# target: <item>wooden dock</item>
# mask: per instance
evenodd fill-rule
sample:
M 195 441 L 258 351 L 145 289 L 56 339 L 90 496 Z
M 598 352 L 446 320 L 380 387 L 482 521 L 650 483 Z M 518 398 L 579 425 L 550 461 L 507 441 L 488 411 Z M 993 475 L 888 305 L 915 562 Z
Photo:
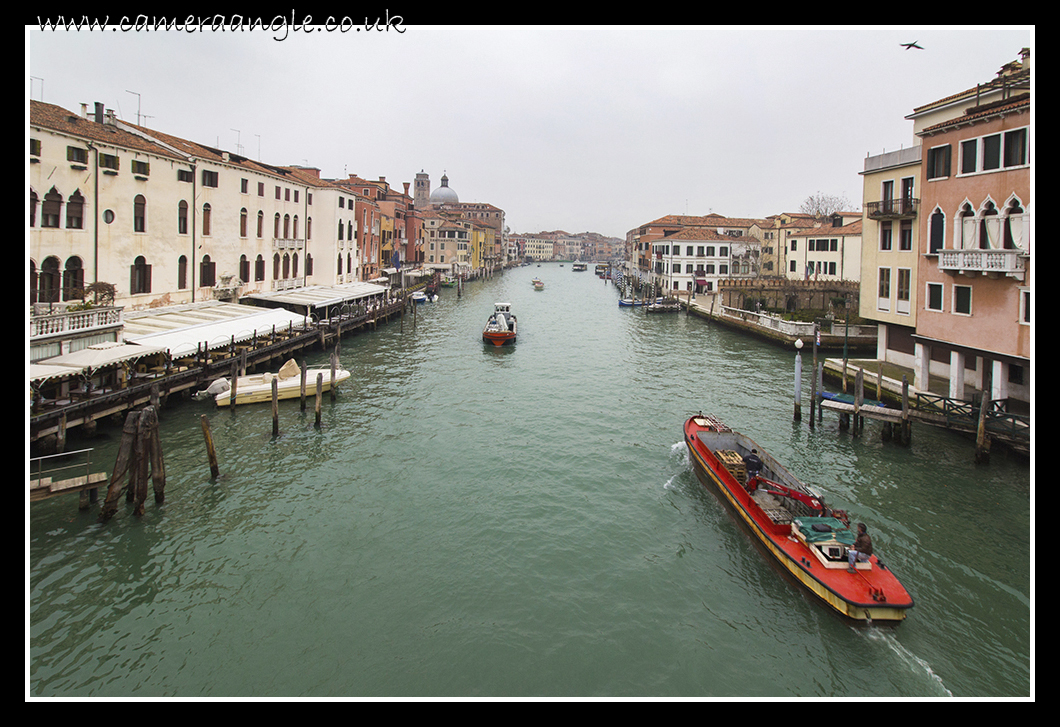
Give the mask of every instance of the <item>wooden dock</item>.
M 67 431 L 150 404 L 160 406 L 171 395 L 189 395 L 217 378 L 230 376 L 235 365 L 253 367 L 274 365 L 275 361 L 283 362 L 306 350 L 318 347 L 322 350 L 335 347 L 343 335 L 373 329 L 380 323 L 402 315 L 408 303 L 402 298 L 366 313 L 338 315 L 296 327 L 292 325 L 238 344 L 234 340 L 227 347 L 210 349 L 205 345 L 194 354 L 168 361 L 163 370 L 118 389 L 95 393 L 75 401 L 55 402 L 31 409 L 29 440 L 33 443 L 48 437 L 56 437 L 58 441 L 55 451 L 63 451 Z

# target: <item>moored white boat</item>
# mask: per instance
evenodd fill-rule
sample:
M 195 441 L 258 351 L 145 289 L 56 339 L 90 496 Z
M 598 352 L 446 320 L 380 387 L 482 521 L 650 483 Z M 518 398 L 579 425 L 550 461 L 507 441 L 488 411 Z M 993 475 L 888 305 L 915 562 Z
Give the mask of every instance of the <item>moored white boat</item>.
M 271 401 L 273 380 L 277 381 L 277 399 L 299 398 L 301 394 L 301 371 L 296 361 L 291 359 L 275 374 L 270 372 L 242 376 L 237 378 L 235 384 L 236 401 L 232 401 L 232 384 L 227 378 L 215 380 L 207 391 L 211 393 L 217 392 L 214 398 L 217 406 L 238 405 Z M 332 383 L 330 368 L 308 368 L 306 372 L 306 396 L 316 396 L 317 376 L 322 374 L 322 393 L 330 391 Z M 335 370 L 334 382 L 336 386 L 350 377 L 350 372 L 338 365 Z

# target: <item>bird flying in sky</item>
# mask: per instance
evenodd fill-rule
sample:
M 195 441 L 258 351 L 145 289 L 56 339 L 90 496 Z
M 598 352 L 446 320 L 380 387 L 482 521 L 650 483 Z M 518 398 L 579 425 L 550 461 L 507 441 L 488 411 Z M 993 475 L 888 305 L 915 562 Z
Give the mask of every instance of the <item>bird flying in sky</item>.
M 918 40 L 913 42 L 900 44 L 908 50 L 913 48 L 924 49 L 918 45 Z

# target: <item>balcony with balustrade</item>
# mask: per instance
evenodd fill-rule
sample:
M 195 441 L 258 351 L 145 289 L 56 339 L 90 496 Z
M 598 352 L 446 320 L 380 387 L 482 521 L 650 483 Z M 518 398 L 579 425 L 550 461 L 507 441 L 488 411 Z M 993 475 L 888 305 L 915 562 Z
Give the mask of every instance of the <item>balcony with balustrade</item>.
M 1029 256 L 1025 251 L 1018 249 L 944 249 L 938 251 L 938 264 L 941 271 L 954 275 L 984 275 L 992 277 L 1010 276 L 1022 282 L 1026 276 L 1026 266 Z

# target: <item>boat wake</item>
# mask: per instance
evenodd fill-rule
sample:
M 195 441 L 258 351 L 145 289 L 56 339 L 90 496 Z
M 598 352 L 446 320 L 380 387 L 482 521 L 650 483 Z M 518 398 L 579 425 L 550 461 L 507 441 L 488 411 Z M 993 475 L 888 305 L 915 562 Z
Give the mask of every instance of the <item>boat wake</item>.
M 912 653 L 899 642 L 894 634 L 888 631 L 871 628 L 867 629 L 862 628 L 853 630 L 857 633 L 872 641 L 881 643 L 891 650 L 898 658 L 914 672 L 922 672 L 930 678 L 941 691 L 939 696 L 950 697 L 955 696 L 945 686 L 940 678 L 927 662 Z
M 664 484 L 664 489 L 672 489 L 676 480 L 691 470 L 691 465 L 687 447 L 683 441 L 671 445 L 670 459 L 680 465 L 680 469 L 667 480 Z

